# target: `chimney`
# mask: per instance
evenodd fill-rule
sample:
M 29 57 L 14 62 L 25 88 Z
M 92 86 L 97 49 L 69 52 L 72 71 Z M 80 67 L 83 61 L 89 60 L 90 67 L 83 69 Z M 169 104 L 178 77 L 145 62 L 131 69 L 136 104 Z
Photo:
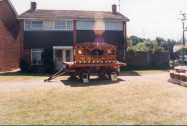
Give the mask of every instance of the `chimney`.
M 117 6 L 118 5 L 114 4 L 112 6 L 112 12 L 113 14 L 117 14 Z
M 31 9 L 29 10 L 34 11 L 35 11 L 37 7 L 37 3 L 35 2 L 31 2 Z

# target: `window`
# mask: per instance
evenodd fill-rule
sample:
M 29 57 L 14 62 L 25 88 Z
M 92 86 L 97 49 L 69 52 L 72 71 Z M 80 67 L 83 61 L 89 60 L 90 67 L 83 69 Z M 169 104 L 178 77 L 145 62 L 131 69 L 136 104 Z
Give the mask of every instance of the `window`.
M 32 65 L 42 65 L 42 57 L 43 49 L 31 49 L 31 55 Z
M 101 30 L 116 31 L 123 31 L 123 24 L 122 22 L 118 22 L 106 20 L 104 21 L 77 21 L 77 29 L 80 30 Z
M 30 30 L 31 28 L 31 21 L 25 21 L 25 30 Z
M 55 21 L 55 29 L 58 30 L 64 30 L 69 31 L 73 30 L 73 22 L 71 21 L 64 21 L 60 20 L 62 21 Z
M 65 21 L 56 21 L 55 24 L 55 29 L 65 29 L 66 26 Z
M 107 21 L 106 23 L 105 21 L 105 28 L 106 30 L 117 31 L 123 31 L 123 26 L 122 22 L 111 22 Z
M 71 60 L 71 50 L 66 50 L 66 54 L 65 52 L 66 56 L 66 62 L 70 62 Z
M 43 27 L 43 21 L 32 21 L 31 29 L 32 28 L 34 30 L 41 30 Z
M 25 21 L 25 29 L 26 31 L 33 30 L 42 30 L 43 28 L 43 21 Z
M 73 29 L 73 21 L 69 20 L 59 20 L 55 21 L 51 20 L 47 20 L 41 21 L 37 20 L 31 21 L 27 20 L 26 22 L 25 20 L 25 31 L 40 30 L 57 30 L 68 31 L 72 31 Z
M 93 30 L 94 28 L 94 21 L 77 21 L 77 29 L 80 30 Z
M 71 21 L 66 21 L 66 30 L 73 30 L 73 22 Z

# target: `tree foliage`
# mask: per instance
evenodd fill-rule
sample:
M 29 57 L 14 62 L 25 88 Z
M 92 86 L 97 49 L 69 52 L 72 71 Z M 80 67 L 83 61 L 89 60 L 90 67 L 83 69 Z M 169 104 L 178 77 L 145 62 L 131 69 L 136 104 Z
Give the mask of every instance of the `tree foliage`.
M 153 52 L 151 53 L 160 52 L 166 51 L 170 52 L 171 56 L 173 53 L 173 48 L 176 43 L 176 41 L 168 39 L 168 40 L 163 39 L 165 38 L 158 37 L 154 40 L 146 39 L 135 36 L 131 36 L 130 38 L 129 36 L 128 42 L 131 43 L 127 45 L 132 45 L 128 47 L 128 51 L 131 52 Z

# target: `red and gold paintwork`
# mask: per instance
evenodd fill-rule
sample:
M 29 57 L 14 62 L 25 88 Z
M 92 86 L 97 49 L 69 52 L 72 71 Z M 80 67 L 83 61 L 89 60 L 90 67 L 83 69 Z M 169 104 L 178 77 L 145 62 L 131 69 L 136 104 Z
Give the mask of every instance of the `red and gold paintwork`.
M 121 63 L 117 61 L 117 49 L 114 45 L 103 42 L 86 42 L 84 43 L 76 44 L 76 46 L 74 48 L 74 62 L 66 62 L 64 63 L 68 65 L 68 68 L 74 69 L 78 68 L 85 69 L 83 68 L 94 67 L 104 67 L 108 68 L 109 67 L 115 69 L 119 68 L 121 66 L 126 66 L 126 64 L 125 63 Z M 95 50 L 99 50 L 103 51 L 103 54 L 101 55 L 90 55 L 90 51 L 91 52 Z
M 187 86 L 187 66 L 178 66 L 176 67 L 172 70 L 170 72 L 170 77 L 169 82 L 170 82 L 184 86 Z
M 107 43 L 101 42 L 85 42 L 87 43 L 76 44 L 74 47 L 74 61 L 72 62 L 65 62 L 63 66 L 63 69 L 58 72 L 52 76 L 51 76 L 46 80 L 44 81 L 49 81 L 59 76 L 61 76 L 65 74 L 70 76 L 73 77 L 77 77 L 77 76 L 82 80 L 86 79 L 89 80 L 89 76 L 93 74 L 95 75 L 95 74 L 99 76 L 100 77 L 107 75 L 108 76 L 111 78 L 115 79 L 115 76 L 118 75 L 120 67 L 122 66 L 126 66 L 126 64 L 124 63 L 119 62 L 117 59 L 117 50 L 116 46 Z

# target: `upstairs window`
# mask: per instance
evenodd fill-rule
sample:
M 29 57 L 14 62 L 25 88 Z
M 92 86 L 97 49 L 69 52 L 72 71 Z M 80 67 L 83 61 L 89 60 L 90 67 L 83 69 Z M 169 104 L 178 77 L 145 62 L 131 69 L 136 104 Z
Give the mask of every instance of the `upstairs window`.
M 31 21 L 27 20 L 29 21 L 25 21 L 25 31 L 29 31 L 40 30 L 52 30 L 71 31 L 73 30 L 73 21 L 69 20 L 65 20 L 49 21 L 46 20 L 42 21 Z
M 43 29 L 43 21 L 32 21 L 31 29 L 32 28 L 34 30 L 39 30 Z
M 62 21 L 55 21 L 55 30 L 60 30 L 69 31 L 73 30 L 73 22 L 71 21 L 64 21 L 60 20 Z
M 43 21 L 25 21 L 25 29 L 26 31 L 33 30 L 42 30 L 43 28 Z
M 94 30 L 94 28 L 95 22 L 93 21 L 77 21 L 77 25 L 76 23 L 77 27 L 77 30 Z
M 121 22 L 111 22 L 107 21 L 106 23 L 105 21 L 105 30 L 116 31 L 123 31 L 123 23 Z
M 31 21 L 25 21 L 25 27 L 24 25 L 25 29 L 26 30 L 30 30 L 31 28 Z

